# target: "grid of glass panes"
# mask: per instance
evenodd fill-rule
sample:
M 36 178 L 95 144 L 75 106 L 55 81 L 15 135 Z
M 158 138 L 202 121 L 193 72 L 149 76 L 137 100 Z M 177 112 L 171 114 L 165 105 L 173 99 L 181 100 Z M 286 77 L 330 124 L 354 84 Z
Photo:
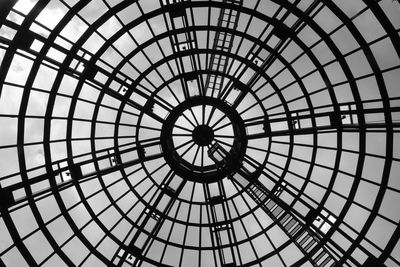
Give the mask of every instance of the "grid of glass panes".
M 172 108 L 189 96 L 200 94 L 204 74 L 188 86 L 173 78 L 185 71 L 206 70 L 211 52 L 175 56 L 168 29 L 168 14 L 162 12 L 150 13 L 162 7 L 160 2 L 144 0 L 127 4 L 116 1 L 92 1 L 78 8 L 78 1 L 55 0 L 42 7 L 35 1 L 18 1 L 0 28 L 0 62 L 8 70 L 4 76 L 0 102 L 1 138 L 0 148 L 1 160 L 0 182 L 3 197 L 12 192 L 12 200 L 0 217 L 1 260 L 8 265 L 24 266 L 31 259 L 39 265 L 95 265 L 121 258 L 130 263 L 131 253 L 120 254 L 134 231 L 150 230 L 137 228 L 143 215 L 159 218 L 148 209 L 159 194 L 169 168 L 159 155 L 158 142 L 151 137 L 158 136 L 162 120 Z M 227 74 L 251 85 L 253 101 L 244 101 L 237 107 L 245 121 L 249 120 L 248 135 L 263 133 L 264 120 L 250 127 L 250 120 L 264 108 L 268 115 L 270 134 L 249 140 L 248 157 L 261 161 L 268 154 L 268 162 L 260 179 L 270 191 L 281 178 L 287 185 L 280 196 L 303 219 L 311 208 L 323 207 L 312 228 L 325 234 L 332 228 L 327 246 L 340 257 L 347 255 L 345 266 L 357 266 L 371 256 L 378 257 L 383 253 L 386 266 L 400 265 L 399 242 L 392 251 L 387 245 L 393 234 L 398 231 L 399 214 L 396 204 L 399 200 L 400 186 L 395 177 L 400 168 L 399 133 L 399 61 L 391 37 L 373 12 L 381 9 L 389 18 L 396 33 L 400 27 L 395 2 L 381 0 L 371 10 L 361 1 L 336 1 L 330 4 L 302 0 L 280 6 L 278 1 L 245 1 L 233 47 Z M 165 216 L 165 222 L 143 256 L 172 266 L 187 266 L 196 259 L 195 266 L 214 266 L 219 261 L 212 244 L 212 220 L 207 212 L 207 201 L 204 185 L 187 181 L 178 199 Z M 280 229 L 249 196 L 229 180 L 224 180 L 223 185 L 236 239 L 237 261 L 243 264 L 256 261 L 261 265 L 287 266 L 304 256 Z M 217 30 L 218 1 L 210 6 L 200 5 L 186 8 L 187 22 L 175 25 L 176 34 L 184 34 L 190 26 L 206 25 L 211 28 L 192 32 L 196 48 L 210 49 Z M 281 34 L 262 14 L 278 20 L 297 33 L 295 40 Z M 306 12 L 321 27 L 322 32 L 315 32 L 315 26 L 299 17 L 300 11 Z M 72 170 L 78 165 L 83 174 L 74 177 Z M 357 29 L 363 39 L 363 46 L 354 37 Z M 171 186 L 181 184 L 180 177 L 173 177 Z M 66 24 L 58 24 L 69 14 L 73 15 Z M 150 98 L 153 102 L 151 111 L 145 111 Z M 339 57 L 332 53 L 332 44 L 336 45 Z M 36 19 L 32 14 L 36 7 L 40 11 Z M 376 60 L 376 65 L 372 64 L 366 52 Z M 139 92 L 129 90 L 135 82 Z M 339 18 L 335 5 L 344 12 Z M 343 72 L 343 64 L 347 64 L 349 72 Z M 149 158 L 142 166 L 143 154 Z M 28 32 L 20 37 L 20 28 Z M 261 68 L 268 75 L 258 75 Z M 220 184 L 210 189 L 220 191 Z M 266 40 L 263 47 L 257 40 Z M 260 141 L 268 145 L 260 148 Z M 137 147 L 138 139 L 143 147 Z

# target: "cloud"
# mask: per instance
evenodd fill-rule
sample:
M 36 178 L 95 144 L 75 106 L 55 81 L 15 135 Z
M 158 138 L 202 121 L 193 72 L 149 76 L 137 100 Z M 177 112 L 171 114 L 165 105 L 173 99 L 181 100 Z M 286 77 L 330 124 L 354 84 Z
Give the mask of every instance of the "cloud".
M 13 8 L 25 14 L 26 16 L 30 11 L 34 6 L 35 6 L 38 1 L 39 0 L 21 0 L 17 1 Z

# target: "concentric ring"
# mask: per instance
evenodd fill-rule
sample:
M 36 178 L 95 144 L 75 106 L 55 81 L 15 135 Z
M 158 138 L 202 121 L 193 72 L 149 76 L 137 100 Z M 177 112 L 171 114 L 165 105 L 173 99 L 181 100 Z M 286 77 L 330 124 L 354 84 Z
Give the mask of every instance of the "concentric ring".
M 398 206 L 400 199 L 400 114 L 400 6 L 397 0 L 213 0 L 208 1 L 136 0 L 10 0 L 0 3 L 0 266 L 279 266 L 400 266 L 400 214 Z
M 247 138 L 244 123 L 239 114 L 229 105 L 223 101 L 211 97 L 201 96 L 197 96 L 189 99 L 174 108 L 165 121 L 162 128 L 160 137 L 163 154 L 166 161 L 174 172 L 179 175 L 184 179 L 188 179 L 197 182 L 203 182 L 212 183 L 233 174 L 239 169 L 244 156 L 246 152 Z M 184 116 L 185 111 L 195 109 L 193 108 L 200 107 L 199 113 L 204 113 L 203 119 L 199 120 L 195 119 L 199 114 L 194 114 L 194 123 L 198 123 L 190 134 L 186 134 L 189 141 L 184 143 L 184 145 L 190 147 L 182 153 L 179 152 L 178 147 L 182 147 L 182 144 L 176 143 L 175 136 L 182 136 L 178 133 L 174 133 L 174 129 L 177 125 L 175 124 Z M 224 118 L 228 118 L 223 128 L 228 128 L 229 136 L 223 136 L 231 140 L 222 143 L 226 148 L 225 153 L 219 161 L 215 161 L 210 154 L 211 148 L 216 144 L 221 142 L 219 135 L 214 135 L 214 129 L 219 128 Z M 194 135 L 196 130 L 201 129 L 205 126 L 206 131 L 210 131 L 209 136 L 206 136 L 205 144 L 196 144 L 195 138 L 191 136 Z M 193 149 L 194 157 L 189 157 L 184 155 Z M 216 119 L 212 119 L 218 111 L 221 112 L 221 116 Z M 197 155 L 200 159 L 198 165 L 196 159 Z M 207 144 L 208 150 L 204 150 Z M 179 129 L 185 128 L 181 125 Z M 204 141 L 200 137 L 200 142 Z M 200 150 L 201 156 L 198 155 Z

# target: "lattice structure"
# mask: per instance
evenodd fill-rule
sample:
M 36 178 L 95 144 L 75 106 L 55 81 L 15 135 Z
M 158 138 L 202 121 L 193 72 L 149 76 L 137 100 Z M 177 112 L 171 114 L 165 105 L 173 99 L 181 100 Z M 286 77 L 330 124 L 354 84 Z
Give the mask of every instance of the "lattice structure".
M 398 178 L 400 171 L 400 8 L 398 1 L 383 0 L 51 0 L 0 0 L 0 266 L 99 266 L 232 267 L 236 266 L 375 267 L 400 267 L 400 183 Z
M 212 54 L 211 56 L 209 69 L 213 72 L 207 76 L 206 83 L 206 90 L 210 90 L 209 94 L 212 96 L 219 94 L 222 89 L 224 80 L 223 76 L 220 76 L 220 73 L 226 73 L 228 66 L 228 56 L 221 54 Z M 239 10 L 232 9 L 228 8 L 222 8 L 219 15 L 218 20 L 218 27 L 225 29 L 231 29 L 236 30 L 238 23 L 240 14 Z M 218 51 L 230 53 L 232 48 L 234 39 L 234 35 L 225 31 L 216 31 L 214 39 L 212 49 Z M 244 0 L 223 0 L 223 2 L 229 4 L 229 5 L 242 6 Z M 204 93 L 207 94 L 207 91 Z

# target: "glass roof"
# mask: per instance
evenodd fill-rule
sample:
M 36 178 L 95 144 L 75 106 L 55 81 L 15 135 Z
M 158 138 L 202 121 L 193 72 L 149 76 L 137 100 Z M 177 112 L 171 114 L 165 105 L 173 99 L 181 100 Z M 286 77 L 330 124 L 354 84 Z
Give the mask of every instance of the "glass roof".
M 389 0 L 159 0 L 3 0 L 0 6 L 0 266 L 182 266 L 186 267 L 273 266 L 400 266 L 400 87 L 400 3 Z

